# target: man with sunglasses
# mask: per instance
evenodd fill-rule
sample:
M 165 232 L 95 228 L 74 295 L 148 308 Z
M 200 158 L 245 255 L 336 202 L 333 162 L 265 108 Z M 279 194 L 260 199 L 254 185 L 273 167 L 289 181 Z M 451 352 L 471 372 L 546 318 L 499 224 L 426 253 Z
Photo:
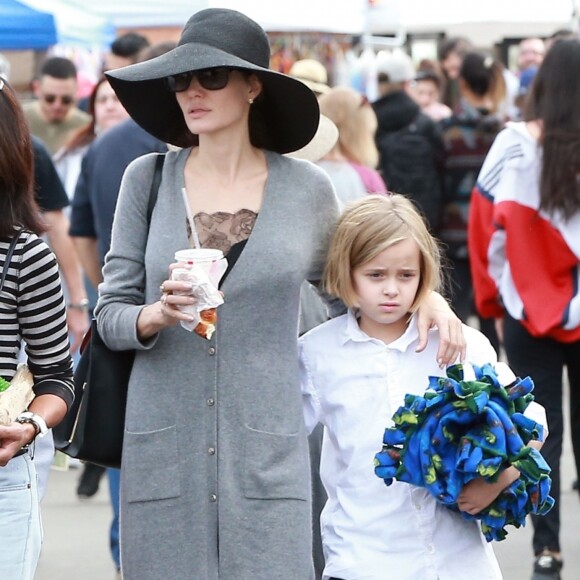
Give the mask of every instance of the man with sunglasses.
M 73 131 L 86 124 L 90 121 L 90 116 L 76 107 L 77 77 L 77 71 L 73 62 L 67 58 L 53 57 L 46 60 L 41 67 L 39 79 L 33 81 L 33 89 L 37 100 L 22 105 L 32 133 L 43 141 L 53 156 L 60 149 Z

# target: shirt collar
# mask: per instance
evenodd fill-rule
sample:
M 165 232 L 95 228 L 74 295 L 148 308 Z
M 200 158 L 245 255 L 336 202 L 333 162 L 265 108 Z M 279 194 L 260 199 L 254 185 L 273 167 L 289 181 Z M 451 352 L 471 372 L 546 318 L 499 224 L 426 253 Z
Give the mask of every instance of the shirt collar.
M 357 342 L 374 342 L 388 348 L 398 350 L 402 352 L 406 351 L 410 344 L 418 339 L 418 330 L 417 326 L 416 315 L 413 314 L 404 334 L 396 340 L 388 345 L 386 345 L 378 339 L 370 337 L 363 331 L 361 330 L 357 320 L 357 310 L 349 309 L 347 315 L 347 320 L 342 335 L 342 343 L 343 345 L 350 341 Z

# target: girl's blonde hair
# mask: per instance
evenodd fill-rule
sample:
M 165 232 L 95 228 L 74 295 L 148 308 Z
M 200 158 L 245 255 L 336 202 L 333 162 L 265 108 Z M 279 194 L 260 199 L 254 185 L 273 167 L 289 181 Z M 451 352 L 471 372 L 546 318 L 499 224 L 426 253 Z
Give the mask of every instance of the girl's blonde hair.
M 334 87 L 328 92 L 322 95 L 319 99 L 321 113 L 330 118 L 335 124 L 339 131 L 339 139 L 337 145 L 344 156 L 351 161 L 373 168 L 377 167 L 379 160 L 379 154 L 375 142 L 375 135 L 378 125 L 376 116 L 367 99 L 357 91 L 348 87 Z
M 352 270 L 367 263 L 388 248 L 404 240 L 411 238 L 416 242 L 420 252 L 420 281 L 416 297 L 410 311 L 415 312 L 430 291 L 441 289 L 441 266 L 439 246 L 435 238 L 430 234 L 423 218 L 412 202 L 400 193 L 387 196 L 371 195 L 348 205 L 338 223 L 331 242 L 323 279 L 324 287 L 328 293 L 339 298 L 349 307 L 355 306 L 357 298 L 352 279 Z

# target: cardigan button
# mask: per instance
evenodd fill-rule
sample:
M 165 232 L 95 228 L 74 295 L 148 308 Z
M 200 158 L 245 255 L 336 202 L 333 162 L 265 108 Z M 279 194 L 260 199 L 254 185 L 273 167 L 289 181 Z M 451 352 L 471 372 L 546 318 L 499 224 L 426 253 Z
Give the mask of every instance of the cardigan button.
M 211 500 L 209 501 L 213 503 L 217 501 L 217 495 L 215 494 L 211 494 L 209 499 Z
M 210 347 L 208 350 L 209 355 L 213 356 L 214 354 L 215 356 L 216 351 L 215 347 Z
M 212 398 L 208 398 L 207 400 L 207 404 L 210 408 L 211 407 L 215 405 L 215 400 Z
M 214 447 L 210 447 L 208 450 L 209 455 L 215 455 L 215 453 L 216 451 Z

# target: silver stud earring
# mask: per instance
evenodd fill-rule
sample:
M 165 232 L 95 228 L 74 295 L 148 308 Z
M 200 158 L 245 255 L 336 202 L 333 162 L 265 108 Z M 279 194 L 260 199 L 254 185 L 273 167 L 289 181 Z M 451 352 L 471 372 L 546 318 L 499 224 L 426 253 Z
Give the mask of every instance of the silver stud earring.
M 253 98 L 249 98 L 248 101 L 250 105 L 254 103 L 254 99 Z

